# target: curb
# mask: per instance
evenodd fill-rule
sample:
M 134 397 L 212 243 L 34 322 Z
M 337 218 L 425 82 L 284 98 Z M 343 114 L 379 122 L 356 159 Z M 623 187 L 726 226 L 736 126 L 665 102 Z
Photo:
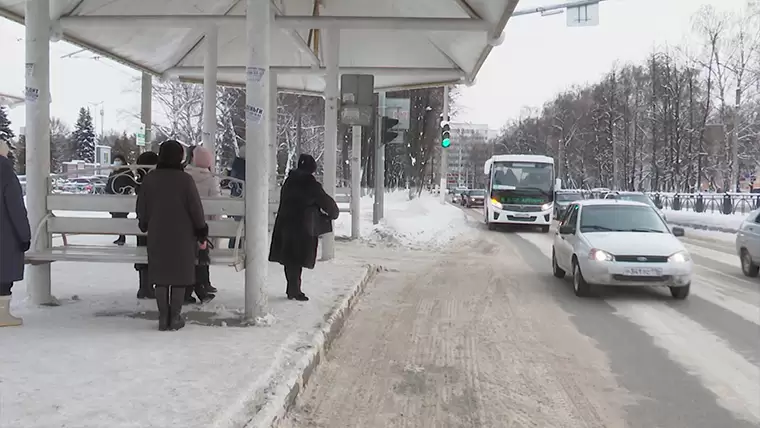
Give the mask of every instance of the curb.
M 250 421 L 243 428 L 268 428 L 277 426 L 294 405 L 298 396 L 303 390 L 335 340 L 340 334 L 347 318 L 369 282 L 379 273 L 382 267 L 375 265 L 367 265 L 364 276 L 347 296 L 325 316 L 325 322 L 313 336 L 311 345 L 306 353 L 294 365 L 289 374 L 277 389 L 277 391 L 267 403 L 263 405 Z
M 734 234 L 738 233 L 737 229 L 724 227 L 699 224 L 668 220 L 668 223 L 679 226 L 683 227 L 687 227 L 699 230 L 713 231 Z

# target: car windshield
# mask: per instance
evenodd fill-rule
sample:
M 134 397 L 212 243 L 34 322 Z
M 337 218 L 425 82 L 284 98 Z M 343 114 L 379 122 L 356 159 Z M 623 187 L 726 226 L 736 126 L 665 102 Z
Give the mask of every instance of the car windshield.
M 483 190 L 473 190 L 469 191 L 469 193 L 470 196 L 483 196 L 485 195 L 485 191 Z
M 630 205 L 593 205 L 583 207 L 580 220 L 580 231 L 584 233 L 595 232 L 617 231 L 638 232 L 669 233 L 668 229 L 658 214 L 650 207 Z
M 559 202 L 570 202 L 578 200 L 583 199 L 581 194 L 579 193 L 558 193 L 555 199 Z
M 615 197 L 615 199 L 629 201 L 639 202 L 647 204 L 651 206 L 653 203 L 647 195 L 643 194 L 620 194 Z
M 493 164 L 493 176 L 492 187 L 495 189 L 520 189 L 525 188 L 532 189 L 536 189 L 542 192 L 549 192 L 553 184 L 553 164 L 526 162 L 498 162 Z

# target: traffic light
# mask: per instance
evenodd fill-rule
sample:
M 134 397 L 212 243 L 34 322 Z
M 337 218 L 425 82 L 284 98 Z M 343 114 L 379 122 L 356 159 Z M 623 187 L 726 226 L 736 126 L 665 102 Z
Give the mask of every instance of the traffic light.
M 450 134 L 450 125 L 448 121 L 442 121 L 441 124 L 441 145 L 443 148 L 447 148 L 451 145 Z
M 381 125 L 382 137 L 382 143 L 387 144 L 394 140 L 398 136 L 398 132 L 392 130 L 399 122 L 399 120 L 385 116 L 383 116 Z

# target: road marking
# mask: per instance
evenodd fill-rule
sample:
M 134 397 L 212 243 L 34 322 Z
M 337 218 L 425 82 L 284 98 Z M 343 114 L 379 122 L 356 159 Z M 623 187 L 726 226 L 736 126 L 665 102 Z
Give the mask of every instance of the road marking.
M 741 268 L 741 263 L 738 255 L 731 255 L 727 253 L 687 243 L 683 243 L 690 253 L 707 258 L 712 260 L 729 266 Z

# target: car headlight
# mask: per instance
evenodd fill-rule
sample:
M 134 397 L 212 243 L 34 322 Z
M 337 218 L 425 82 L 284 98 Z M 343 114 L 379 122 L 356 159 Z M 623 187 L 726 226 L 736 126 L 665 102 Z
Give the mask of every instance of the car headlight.
M 609 253 L 603 250 L 597 249 L 592 249 L 589 253 L 589 259 L 596 261 L 613 261 L 614 257 Z
M 492 206 L 493 206 L 498 209 L 502 209 L 503 208 L 502 204 L 498 201 L 496 199 L 492 198 L 490 201 Z
M 683 263 L 687 262 L 691 260 L 689 253 L 685 251 L 681 251 L 676 253 L 675 253 L 668 258 L 669 263 L 670 262 L 679 263 Z
M 541 211 L 545 211 L 551 209 L 553 205 L 552 203 L 546 203 L 541 206 Z

